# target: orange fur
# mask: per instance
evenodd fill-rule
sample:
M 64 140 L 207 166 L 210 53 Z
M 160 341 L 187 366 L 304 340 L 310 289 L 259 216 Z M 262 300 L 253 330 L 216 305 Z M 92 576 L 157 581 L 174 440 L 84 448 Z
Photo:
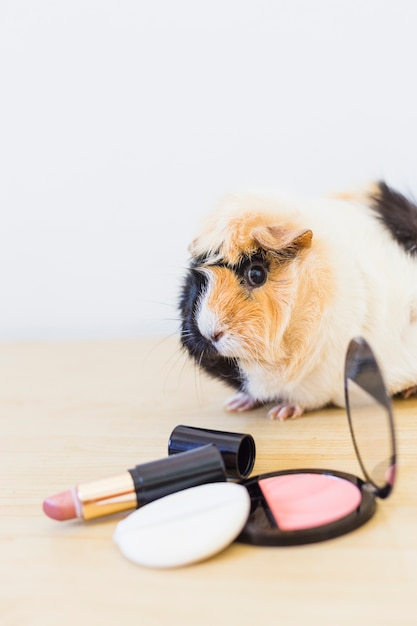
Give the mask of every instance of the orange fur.
M 272 206 L 264 206 L 265 202 L 261 202 L 256 196 L 247 196 L 245 204 L 241 206 L 241 198 L 230 196 L 215 212 L 206 218 L 201 235 L 194 240 L 190 247 L 191 255 L 195 257 L 204 254 L 208 254 L 210 261 L 214 261 L 218 258 L 222 258 L 232 264 L 236 264 L 243 253 L 250 254 L 260 247 L 254 235 L 260 229 L 277 228 L 284 233 L 299 231 L 301 226 L 289 216 L 287 220 L 281 220 L 277 225 L 277 216 Z
M 311 250 L 312 231 L 294 226 L 276 226 L 276 216 L 245 214 L 230 220 L 227 229 L 220 229 L 222 240 L 217 247 L 223 260 L 231 264 L 236 263 L 243 254 L 249 255 L 258 250 L 261 242 L 264 249 L 277 251 L 293 245 L 299 248 L 297 258 L 283 263 L 270 254 L 270 272 L 267 286 L 249 291 L 240 284 L 237 276 L 228 268 L 213 266 L 206 269 L 212 276 L 212 287 L 206 304 L 217 314 L 219 330 L 240 339 L 242 352 L 239 356 L 244 367 L 245 361 L 261 363 L 265 366 L 285 371 L 287 379 L 295 378 L 303 358 L 311 348 L 324 308 L 331 298 L 332 282 L 328 270 L 322 266 L 321 257 L 315 249 Z M 199 243 L 204 242 L 204 235 Z

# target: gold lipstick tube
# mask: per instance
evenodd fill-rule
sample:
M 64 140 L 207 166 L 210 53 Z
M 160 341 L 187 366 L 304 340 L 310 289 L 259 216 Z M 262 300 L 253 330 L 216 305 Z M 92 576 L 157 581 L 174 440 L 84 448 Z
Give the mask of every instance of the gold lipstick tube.
M 155 461 L 139 465 L 122 474 L 79 485 L 75 490 L 75 504 L 78 516 L 86 520 L 117 513 L 137 508 L 171 493 L 209 482 L 225 481 L 226 477 L 224 464 L 221 454 L 214 444 L 206 445 Z
M 78 500 L 79 510 L 80 516 L 86 520 L 117 513 L 137 508 L 137 498 L 133 478 L 129 472 L 124 472 L 123 474 L 117 475 L 110 478 L 94 481 L 77 486 L 76 491 L 76 496 Z

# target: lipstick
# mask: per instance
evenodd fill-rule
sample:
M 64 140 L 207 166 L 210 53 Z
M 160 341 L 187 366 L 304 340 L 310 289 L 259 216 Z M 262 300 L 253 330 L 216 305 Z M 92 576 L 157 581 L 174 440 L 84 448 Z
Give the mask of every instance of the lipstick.
M 175 492 L 203 484 L 226 481 L 226 473 L 222 456 L 216 445 L 208 444 L 158 460 L 142 464 L 115 476 L 79 485 L 73 488 L 46 498 L 43 503 L 43 510 L 48 517 L 60 521 L 79 518 L 89 520 L 142 507 L 148 503 Z

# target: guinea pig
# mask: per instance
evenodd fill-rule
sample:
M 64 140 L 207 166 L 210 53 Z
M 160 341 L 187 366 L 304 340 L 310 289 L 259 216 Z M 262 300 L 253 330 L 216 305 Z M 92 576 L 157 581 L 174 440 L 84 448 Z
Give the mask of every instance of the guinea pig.
M 378 182 L 363 190 L 313 199 L 282 196 L 239 194 L 227 196 L 204 222 L 200 233 L 190 245 L 191 260 L 182 285 L 179 304 L 182 346 L 206 373 L 223 381 L 235 389 L 235 395 L 224 404 L 228 411 L 243 411 L 261 405 L 272 404 L 268 414 L 273 419 L 283 420 L 329 405 L 344 406 L 343 370 L 347 345 L 353 337 L 362 336 L 370 343 L 381 367 L 389 395 L 400 394 L 407 397 L 417 393 L 417 205 L 384 183 Z

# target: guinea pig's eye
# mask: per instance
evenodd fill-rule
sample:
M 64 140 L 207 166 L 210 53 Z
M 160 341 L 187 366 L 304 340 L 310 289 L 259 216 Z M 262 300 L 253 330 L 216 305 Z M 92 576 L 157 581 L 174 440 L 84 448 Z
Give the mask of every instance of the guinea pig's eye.
M 246 271 L 246 275 L 245 277 L 247 282 L 249 286 L 254 287 L 260 287 L 266 282 L 267 278 L 267 271 L 265 267 L 259 264 L 253 264 L 248 267 Z

